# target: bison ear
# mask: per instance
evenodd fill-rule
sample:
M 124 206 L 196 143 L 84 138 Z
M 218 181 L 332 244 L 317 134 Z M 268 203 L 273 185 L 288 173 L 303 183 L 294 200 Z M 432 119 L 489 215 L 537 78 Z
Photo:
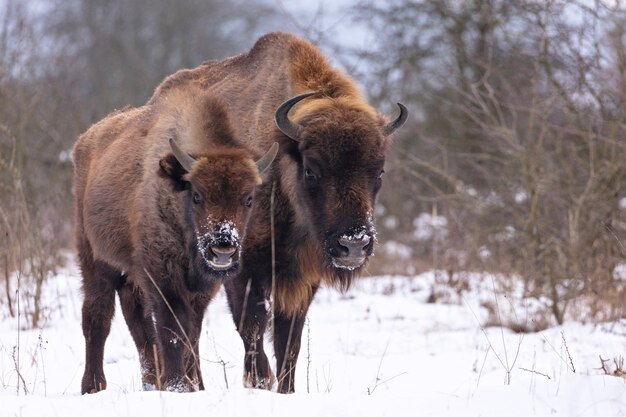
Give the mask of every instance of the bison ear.
M 172 184 L 174 191 L 183 191 L 189 189 L 189 182 L 184 179 L 184 175 L 188 173 L 180 163 L 174 154 L 168 154 L 159 161 L 159 176 L 168 179 Z

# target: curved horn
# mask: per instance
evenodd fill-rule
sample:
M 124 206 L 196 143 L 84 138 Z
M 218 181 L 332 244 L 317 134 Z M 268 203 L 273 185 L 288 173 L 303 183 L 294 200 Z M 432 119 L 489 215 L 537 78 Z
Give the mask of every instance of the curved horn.
M 268 151 L 258 160 L 256 162 L 257 167 L 260 173 L 263 173 L 271 164 L 275 158 L 277 154 L 279 147 L 278 143 L 274 142 Z
M 191 171 L 196 160 L 188 154 L 180 149 L 180 148 L 174 139 L 170 137 L 169 143 L 174 155 L 178 161 L 187 172 Z
M 408 112 L 405 106 L 400 103 L 396 103 L 400 109 L 400 115 L 392 122 L 391 122 L 382 128 L 382 133 L 384 137 L 388 136 L 403 125 L 406 121 L 408 117 Z
M 275 121 L 277 126 L 282 132 L 293 140 L 298 141 L 298 134 L 300 130 L 300 125 L 291 121 L 288 117 L 288 113 L 293 106 L 300 101 L 310 96 L 317 94 L 317 92 L 310 92 L 308 93 L 302 94 L 291 98 L 281 104 L 275 113 Z

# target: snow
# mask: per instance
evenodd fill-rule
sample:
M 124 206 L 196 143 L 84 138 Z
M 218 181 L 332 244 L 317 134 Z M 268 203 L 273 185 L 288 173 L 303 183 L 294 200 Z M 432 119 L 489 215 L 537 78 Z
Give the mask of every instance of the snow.
M 240 237 L 239 232 L 235 224 L 231 220 L 223 221 L 218 223 L 219 227 L 215 227 L 215 222 L 210 219 L 208 219 L 207 223 L 201 227 L 197 232 L 197 239 L 205 247 L 207 243 L 214 244 L 218 244 L 218 239 L 232 246 L 240 247 Z M 201 229 L 204 233 L 200 233 Z
M 105 350 L 105 371 L 109 388 L 97 394 L 80 396 L 80 382 L 84 366 L 84 344 L 80 322 L 80 276 L 73 262 L 45 286 L 46 305 L 57 306 L 48 310 L 44 328 L 18 331 L 17 320 L 0 311 L 0 376 L 0 416 L 133 416 L 137 415 L 234 416 L 452 416 L 613 416 L 626 414 L 626 384 L 623 378 L 603 374 L 600 358 L 609 359 L 608 368 L 625 352 L 626 320 L 595 325 L 572 322 L 535 333 L 518 334 L 499 326 L 485 327 L 485 323 L 534 320 L 542 307 L 541 301 L 523 300 L 521 286 L 505 291 L 502 277 L 479 274 L 462 274 L 451 278 L 438 270 L 411 277 L 378 277 L 361 279 L 349 293 L 344 295 L 329 289 L 320 290 L 310 310 L 304 332 L 294 395 L 242 388 L 243 347 L 232 322 L 223 292 L 211 304 L 204 323 L 200 352 L 206 391 L 192 393 L 142 392 L 138 354 L 118 309 Z M 19 369 L 29 394 L 17 389 L 18 375 L 13 361 L 19 351 Z
M 521 204 L 527 201 L 528 197 L 528 195 L 526 191 L 519 191 L 515 193 L 514 198 L 515 202 L 519 204 Z
M 392 215 L 393 216 L 388 216 L 383 219 L 383 223 L 384 227 L 390 230 L 395 230 L 399 225 L 399 221 L 397 217 Z
M 212 245 L 225 244 L 235 247 L 239 250 L 241 249 L 241 245 L 239 237 L 239 232 L 235 224 L 231 221 L 223 221 L 218 224 L 219 227 L 215 227 L 215 222 L 208 218 L 208 222 L 196 231 L 197 243 L 197 247 L 203 258 L 210 267 L 217 269 L 222 269 L 229 266 L 233 263 L 231 261 L 228 265 L 216 264 L 213 260 L 213 254 L 207 252 Z M 205 233 L 200 233 L 201 229 Z
M 625 281 L 626 279 L 626 264 L 622 263 L 619 263 L 615 268 L 613 272 L 613 278 L 617 281 Z
M 410 246 L 397 242 L 391 240 L 386 242 L 382 246 L 382 251 L 388 255 L 393 256 L 400 260 L 407 260 L 411 258 L 413 252 Z
M 415 228 L 412 236 L 417 240 L 423 241 L 435 238 L 443 238 L 448 235 L 447 224 L 447 218 L 441 216 L 435 215 L 425 212 L 421 212 L 418 217 L 413 220 L 413 224 Z
M 364 245 L 368 244 L 371 238 L 368 234 L 367 236 L 367 231 L 365 226 L 361 226 L 352 230 L 350 234 L 344 234 L 338 239 L 343 240 L 350 242 L 355 241 L 363 241 Z

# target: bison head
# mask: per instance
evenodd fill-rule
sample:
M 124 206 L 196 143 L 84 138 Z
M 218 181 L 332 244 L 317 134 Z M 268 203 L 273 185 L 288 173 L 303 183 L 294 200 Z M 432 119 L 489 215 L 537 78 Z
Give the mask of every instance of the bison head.
M 218 148 L 207 154 L 192 156 L 180 149 L 175 140 L 169 139 L 172 153 L 161 159 L 160 164 L 162 175 L 171 180 L 175 190 L 185 191 L 184 200 L 185 232 L 193 260 L 198 254 L 204 269 L 220 276 L 226 276 L 238 269 L 241 244 L 241 235 L 240 230 L 244 230 L 249 214 L 255 187 L 261 183 L 261 174 L 271 164 L 278 150 L 278 144 L 273 144 L 269 151 L 255 163 L 247 150 L 240 148 Z
M 339 271 L 354 271 L 363 266 L 373 252 L 376 236 L 373 221 L 373 209 L 377 194 L 381 187 L 384 170 L 385 154 L 388 147 L 387 136 L 405 123 L 407 116 L 406 108 L 398 103 L 401 112 L 397 119 L 388 124 L 365 106 L 347 98 L 317 98 L 297 107 L 293 121 L 288 116 L 289 111 L 296 103 L 316 93 L 307 93 L 288 100 L 279 107 L 275 114 L 277 127 L 292 140 L 288 152 L 297 163 L 297 184 L 295 188 L 298 200 L 303 207 L 309 224 L 309 233 L 317 236 L 326 254 L 329 265 Z

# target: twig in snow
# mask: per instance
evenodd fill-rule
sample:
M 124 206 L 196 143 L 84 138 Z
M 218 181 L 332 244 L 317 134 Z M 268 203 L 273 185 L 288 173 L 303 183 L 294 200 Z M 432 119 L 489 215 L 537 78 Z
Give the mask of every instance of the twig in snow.
M 47 398 L 47 384 L 46 380 L 45 363 L 43 352 L 44 348 L 43 343 L 44 345 L 44 342 L 41 333 L 40 333 L 38 337 L 39 342 L 38 347 L 39 347 L 39 351 L 42 367 L 43 374 L 44 394 Z
M 371 395 L 377 387 L 380 380 L 380 372 L 382 367 L 382 363 L 384 359 L 389 345 L 389 340 L 386 345 L 380 360 L 379 363 L 375 379 L 375 383 L 373 388 L 371 390 L 368 386 L 367 391 L 368 395 Z
M 505 382 L 508 386 L 511 382 L 511 373 L 519 356 L 523 339 L 523 335 L 521 335 L 518 343 L 516 353 L 512 363 L 509 366 L 508 357 L 505 357 L 504 362 L 498 353 L 494 348 L 488 335 L 484 327 L 481 325 L 479 320 L 475 313 L 467 301 L 464 297 L 461 297 L 470 311 L 474 317 L 478 324 L 480 329 L 485 337 L 489 346 L 487 352 L 488 354 L 489 349 L 494 352 L 496 357 L 504 369 L 506 373 L 506 377 Z M 503 339 L 503 343 L 506 355 L 506 345 L 504 339 L 503 333 L 502 333 Z M 500 330 L 502 331 L 502 325 Z M 482 367 L 481 372 L 482 374 Z M 486 355 L 485 358 L 486 361 Z
M 601 368 L 600 368 L 605 374 L 610 375 L 611 373 L 607 367 L 606 368 L 606 363 L 609 362 L 609 359 L 603 359 L 600 354 L 599 357 L 601 364 Z
M 17 346 L 14 346 L 13 351 L 13 359 L 16 372 L 18 376 L 17 386 L 16 391 L 19 396 L 19 390 L 20 380 L 21 380 L 25 394 L 28 394 L 25 381 L 21 373 L 19 368 L 20 358 L 20 343 L 21 325 L 20 320 L 21 316 L 20 303 L 21 276 L 21 271 L 17 271 L 17 276 L 16 302 L 17 306 Z
M 227 389 L 229 389 L 229 385 L 227 376 L 226 367 L 226 362 L 222 359 L 220 357 L 219 362 L 221 363 L 223 370 L 223 374 L 225 382 L 226 388 Z
M 310 381 L 310 366 L 311 362 L 310 349 L 310 340 L 311 342 L 310 333 L 310 321 L 308 317 L 307 317 L 306 321 L 307 331 L 307 368 L 306 372 L 307 378 L 307 393 L 310 393 L 310 387 L 309 389 Z
M 158 390 L 162 390 L 163 386 L 162 388 L 161 377 L 162 377 L 161 368 L 159 361 L 159 357 L 156 344 L 152 344 L 153 349 L 153 353 L 155 362 L 156 382 L 156 387 Z
M 528 369 L 521 367 L 519 367 L 519 369 L 524 371 L 539 375 L 546 377 L 549 381 L 551 379 L 550 376 L 544 373 L 534 370 Z
M 401 373 L 396 375 L 385 380 L 381 381 L 377 378 L 377 381 L 373 388 L 370 390 L 369 386 L 367 389 L 367 391 L 368 395 L 372 395 L 375 389 L 379 386 L 383 385 L 392 380 L 403 375 L 407 374 L 407 372 L 403 372 Z
M 569 351 L 567 343 L 565 337 L 563 330 L 561 333 L 564 346 L 571 366 L 571 371 L 572 369 L 573 373 L 577 373 L 576 372 L 571 355 Z
M 286 370 L 287 359 L 289 355 L 289 351 L 292 339 L 294 326 L 295 322 L 296 316 L 293 316 L 291 322 L 284 354 L 284 356 L 281 367 L 282 371 L 280 375 L 278 375 L 278 383 L 280 384 L 286 377 L 287 379 L 288 374 L 291 370 Z
M 25 381 L 20 371 L 19 366 L 19 346 L 14 346 L 13 348 L 13 352 L 12 356 L 14 363 L 15 369 L 18 376 L 17 390 L 17 394 L 19 395 L 19 391 L 20 381 L 21 381 L 23 389 L 25 395 L 28 395 L 29 393 L 27 389 Z
M 383 385 L 392 380 L 407 373 L 408 372 L 403 372 L 385 380 L 381 380 L 380 375 L 382 364 L 389 346 L 389 339 L 383 353 L 380 360 L 376 376 L 374 385 L 372 388 L 368 387 L 367 392 L 368 395 L 372 395 L 378 386 Z
M 10 278 L 8 261 L 8 255 L 5 254 L 4 259 L 4 265 L 5 283 L 5 287 L 7 299 L 7 304 L 9 311 L 10 317 L 15 317 L 15 311 L 14 313 L 13 303 L 11 295 L 10 282 Z
M 550 342 L 542 332 L 538 333 L 540 334 L 544 341 L 552 350 L 567 367 L 569 369 L 570 366 L 567 361 L 563 356 Z
M 495 280 L 492 274 L 491 278 L 494 296 L 496 305 L 496 309 L 500 326 L 500 329 L 504 352 L 506 365 L 505 367 L 506 375 L 506 384 L 510 386 L 511 380 L 511 373 L 514 366 L 518 358 L 521 347 L 521 344 L 523 340 L 523 334 L 520 333 L 520 339 L 518 344 L 516 353 L 512 363 L 509 366 L 508 354 L 504 336 L 503 323 L 501 318 L 498 299 L 496 290 L 495 285 Z
M 251 289 L 251 278 L 249 278 L 246 287 L 242 309 L 242 314 L 240 320 L 238 329 L 240 330 L 243 329 L 243 324 L 245 320 L 248 299 Z
M 491 349 L 491 345 L 489 345 L 486 350 L 482 365 L 481 366 L 479 373 L 478 380 L 477 379 L 476 389 L 478 389 L 478 388 L 486 362 L 488 355 L 488 354 Z
M 615 376 L 623 378 L 626 378 L 626 372 L 624 369 L 624 359 L 621 355 L 620 357 L 612 359 L 615 366 L 615 368 L 612 372 L 607 365 L 610 359 L 603 359 L 600 354 L 599 357 L 601 364 L 601 369 L 606 375 Z
M 215 361 L 208 361 L 214 363 L 218 363 L 222 365 L 224 380 L 225 380 L 226 390 L 227 388 L 228 390 L 229 386 L 227 375 L 227 364 L 221 357 L 218 352 L 216 343 L 214 337 L 212 337 L 214 350 L 218 360 L 214 362 Z

